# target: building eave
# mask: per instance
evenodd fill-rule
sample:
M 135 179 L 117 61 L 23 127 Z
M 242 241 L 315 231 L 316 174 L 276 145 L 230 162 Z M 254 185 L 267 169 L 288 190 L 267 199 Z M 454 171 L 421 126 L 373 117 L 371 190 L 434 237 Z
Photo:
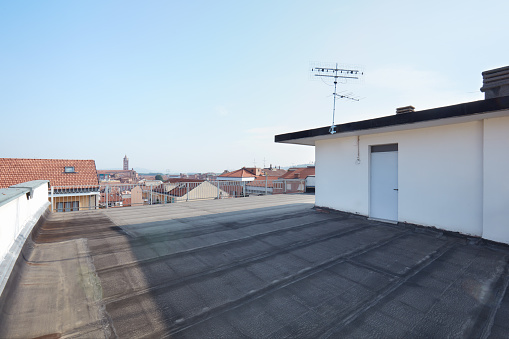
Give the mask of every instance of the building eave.
M 495 98 L 436 108 L 408 113 L 400 114 L 336 125 L 336 134 L 329 134 L 329 126 L 319 128 L 283 134 L 275 135 L 275 142 L 282 143 L 309 145 L 315 145 L 316 140 L 323 140 L 362 135 L 397 131 L 437 126 L 467 122 L 509 115 L 509 96 Z
M 96 191 L 87 192 L 83 192 L 77 193 L 79 192 L 71 193 L 59 193 L 55 191 L 53 194 L 54 199 L 55 198 L 60 197 L 70 197 L 87 196 L 91 196 L 95 195 L 100 196 L 100 192 Z M 49 191 L 49 197 L 51 197 L 51 191 Z

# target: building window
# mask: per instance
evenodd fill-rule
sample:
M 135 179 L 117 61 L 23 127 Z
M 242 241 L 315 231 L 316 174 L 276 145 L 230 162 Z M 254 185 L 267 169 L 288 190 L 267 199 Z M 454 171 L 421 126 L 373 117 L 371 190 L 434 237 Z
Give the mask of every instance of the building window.
M 64 172 L 67 173 L 74 173 L 75 171 L 75 170 L 74 166 L 66 166 Z
M 79 201 L 75 201 L 71 202 L 58 202 L 57 205 L 57 212 L 64 212 L 75 211 L 79 211 Z
M 398 144 L 388 144 L 384 145 L 375 145 L 371 146 L 371 153 L 384 152 L 389 152 L 398 151 Z

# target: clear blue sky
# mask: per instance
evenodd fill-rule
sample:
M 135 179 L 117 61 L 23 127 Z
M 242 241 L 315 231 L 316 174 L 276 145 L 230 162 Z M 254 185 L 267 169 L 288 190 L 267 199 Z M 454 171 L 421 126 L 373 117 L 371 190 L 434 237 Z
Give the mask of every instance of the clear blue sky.
M 5 1 L 0 1 L 0 157 L 95 159 L 98 169 L 121 167 L 124 153 L 130 158 L 130 165 L 159 171 L 184 172 L 219 171 L 254 165 L 272 164 L 284 166 L 314 161 L 314 147 L 273 143 L 274 135 L 330 125 L 332 113 L 332 88 L 319 81 L 310 81 L 309 62 L 334 62 L 363 65 L 366 75 L 363 83 L 340 85 L 340 90 L 345 90 L 365 99 L 358 102 L 340 101 L 337 107 L 336 123 L 352 121 L 393 114 L 398 106 L 414 105 L 417 110 L 483 99 L 481 71 L 509 65 L 509 36 L 508 1 L 138 1 Z

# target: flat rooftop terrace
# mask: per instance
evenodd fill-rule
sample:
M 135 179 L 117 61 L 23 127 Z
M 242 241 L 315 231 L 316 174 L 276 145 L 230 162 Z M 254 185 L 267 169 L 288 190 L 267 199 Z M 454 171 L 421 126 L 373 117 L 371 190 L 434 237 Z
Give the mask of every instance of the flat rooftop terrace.
M 148 338 L 161 337 L 184 338 L 313 338 L 321 337 L 379 338 L 499 338 L 509 336 L 508 247 L 435 230 L 407 225 L 392 225 L 344 213 L 314 210 L 314 195 L 299 194 L 242 198 L 92 211 L 51 214 L 25 246 L 0 300 L 0 337 L 17 338 L 41 337 L 46 338 L 74 337 L 83 338 Z

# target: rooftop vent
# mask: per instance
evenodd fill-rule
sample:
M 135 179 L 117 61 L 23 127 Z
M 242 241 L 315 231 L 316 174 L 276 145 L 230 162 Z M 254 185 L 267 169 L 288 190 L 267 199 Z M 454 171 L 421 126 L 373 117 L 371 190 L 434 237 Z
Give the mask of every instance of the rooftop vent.
M 509 96 L 509 66 L 505 67 L 489 70 L 482 72 L 483 80 L 483 86 L 480 90 L 485 93 L 485 99 L 489 99 L 504 96 Z
M 398 114 L 409 113 L 414 112 L 415 108 L 416 107 L 410 106 L 404 106 L 406 107 L 401 107 L 396 109 L 396 114 Z

